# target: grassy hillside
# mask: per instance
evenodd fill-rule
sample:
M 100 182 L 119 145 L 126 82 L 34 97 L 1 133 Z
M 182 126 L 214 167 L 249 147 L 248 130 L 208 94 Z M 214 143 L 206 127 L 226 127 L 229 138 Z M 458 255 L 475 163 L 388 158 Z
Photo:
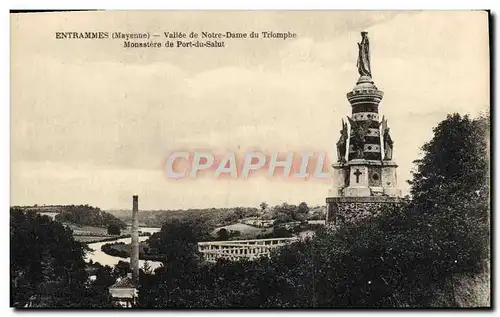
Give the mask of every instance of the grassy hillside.
M 98 208 L 87 205 L 62 205 L 40 206 L 30 206 L 20 207 L 21 209 L 43 214 L 52 213 L 57 213 L 54 218 L 56 221 L 73 224 L 80 226 L 88 226 L 106 228 L 111 224 L 116 224 L 122 228 L 126 228 L 126 223 L 107 212 L 103 211 Z

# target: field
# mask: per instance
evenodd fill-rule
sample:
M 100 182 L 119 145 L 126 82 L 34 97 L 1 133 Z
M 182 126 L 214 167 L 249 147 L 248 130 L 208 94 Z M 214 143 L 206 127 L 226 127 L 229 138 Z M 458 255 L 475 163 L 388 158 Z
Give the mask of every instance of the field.
M 259 228 L 252 226 L 240 223 L 235 223 L 237 224 L 233 224 L 216 228 L 212 233 L 215 235 L 220 229 L 224 228 L 229 231 L 238 231 L 241 233 L 238 239 L 246 238 L 250 239 L 255 237 L 260 234 L 264 234 L 269 233 L 273 231 L 273 228 Z
M 88 226 L 79 226 L 72 224 L 68 224 L 64 224 L 68 226 L 73 230 L 73 235 L 76 241 L 87 243 L 93 243 L 97 242 L 110 241 L 119 238 L 120 236 L 114 235 L 108 235 L 107 228 Z M 129 230 L 121 230 L 121 236 L 131 234 L 130 233 Z

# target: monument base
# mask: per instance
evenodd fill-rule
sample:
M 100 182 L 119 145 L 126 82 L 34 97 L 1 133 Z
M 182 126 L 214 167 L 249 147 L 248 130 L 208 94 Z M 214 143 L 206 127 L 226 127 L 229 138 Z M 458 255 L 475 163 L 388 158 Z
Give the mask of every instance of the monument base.
M 339 197 L 343 195 L 343 188 L 341 187 L 333 187 L 329 190 L 328 195 L 328 197 Z
M 360 197 L 371 196 L 371 192 L 369 187 L 348 187 L 344 189 L 344 196 L 351 197 Z
M 401 198 L 397 197 L 381 196 L 371 196 L 369 197 L 329 197 L 326 199 L 327 207 L 326 223 L 339 225 L 345 223 L 353 223 L 371 217 L 378 215 L 384 206 L 392 205 L 396 205 L 401 202 Z
M 383 189 L 384 195 L 386 195 L 391 197 L 395 197 L 395 198 L 403 196 L 402 195 L 402 191 L 400 189 L 394 188 L 385 188 Z

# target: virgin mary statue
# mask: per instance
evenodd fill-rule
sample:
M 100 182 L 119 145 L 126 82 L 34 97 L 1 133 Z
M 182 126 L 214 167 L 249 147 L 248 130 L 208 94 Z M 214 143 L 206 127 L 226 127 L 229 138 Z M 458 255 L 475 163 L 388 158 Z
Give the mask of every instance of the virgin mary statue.
M 366 76 L 371 77 L 370 58 L 368 32 L 361 32 L 362 38 L 362 39 L 361 43 L 358 43 L 359 52 L 358 57 L 357 65 L 358 69 L 358 72 L 360 76 Z

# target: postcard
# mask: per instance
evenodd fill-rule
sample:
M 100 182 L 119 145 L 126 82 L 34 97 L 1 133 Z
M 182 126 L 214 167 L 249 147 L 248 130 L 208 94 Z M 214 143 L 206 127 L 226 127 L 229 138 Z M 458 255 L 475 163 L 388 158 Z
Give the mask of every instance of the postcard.
M 490 308 L 491 215 L 490 70 L 490 17 L 487 11 L 51 11 L 10 13 L 11 90 L 10 305 L 16 309 L 59 308 L 170 309 L 291 308 Z

